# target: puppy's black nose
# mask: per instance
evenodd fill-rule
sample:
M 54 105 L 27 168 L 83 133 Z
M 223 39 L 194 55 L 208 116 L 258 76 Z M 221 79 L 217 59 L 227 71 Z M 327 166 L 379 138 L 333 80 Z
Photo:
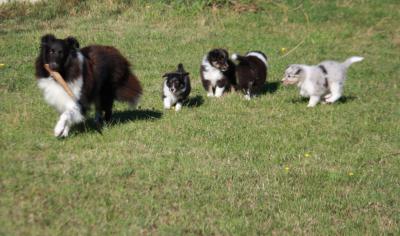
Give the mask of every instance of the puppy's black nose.
M 54 62 L 50 63 L 49 64 L 50 69 L 55 70 L 59 69 L 58 68 L 58 64 Z

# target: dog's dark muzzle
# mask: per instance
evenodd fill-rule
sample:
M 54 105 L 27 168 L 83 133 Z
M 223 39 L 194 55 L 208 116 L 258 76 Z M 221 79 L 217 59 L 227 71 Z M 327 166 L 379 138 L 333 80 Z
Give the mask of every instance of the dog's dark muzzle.
M 51 70 L 57 71 L 59 68 L 59 67 L 58 63 L 54 62 L 50 62 L 52 63 L 49 63 L 49 66 Z

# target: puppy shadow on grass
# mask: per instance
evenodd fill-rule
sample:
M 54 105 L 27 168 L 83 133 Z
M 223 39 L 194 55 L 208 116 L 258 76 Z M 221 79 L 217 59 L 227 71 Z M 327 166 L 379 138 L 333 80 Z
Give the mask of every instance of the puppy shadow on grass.
M 275 81 L 271 82 L 266 82 L 266 83 L 260 91 L 259 94 L 268 94 L 266 93 L 272 94 L 276 92 L 280 86 L 280 82 L 278 81 Z
M 350 102 L 358 98 L 355 96 L 350 95 L 348 96 L 342 96 L 339 100 L 334 103 L 332 103 L 335 104 L 340 103 L 338 104 Z M 310 98 L 304 97 L 297 97 L 292 99 L 291 98 L 291 102 L 295 104 L 300 103 L 308 103 L 308 102 Z M 328 105 L 332 105 L 332 104 L 328 104 Z M 320 102 L 321 104 L 323 103 L 321 102 Z
M 197 107 L 201 106 L 204 102 L 204 98 L 202 96 L 198 95 L 194 97 L 190 97 L 186 100 L 188 101 L 185 101 L 184 105 L 191 108 Z
M 113 112 L 112 118 L 110 122 L 105 122 L 102 126 L 98 126 L 93 118 L 88 118 L 85 122 L 73 127 L 73 133 L 92 133 L 96 132 L 102 134 L 102 128 L 105 126 L 111 127 L 111 126 L 142 120 L 153 120 L 160 119 L 163 113 L 157 110 L 151 109 L 139 109 L 137 110 L 133 110 L 117 111 Z

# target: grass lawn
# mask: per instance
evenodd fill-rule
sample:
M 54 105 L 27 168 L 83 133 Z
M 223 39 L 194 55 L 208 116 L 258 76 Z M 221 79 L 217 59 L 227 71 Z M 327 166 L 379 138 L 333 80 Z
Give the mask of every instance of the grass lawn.
M 104 1 L 99 3 L 70 0 L 61 5 L 54 3 L 46 5 L 0 4 L 0 63 L 4 64 L 0 70 L 0 235 L 147 235 L 255 235 L 259 234 L 352 235 L 400 235 L 400 2 L 396 0 L 363 0 L 241 1 L 218 7 L 208 6 L 201 1 L 180 1 L 167 5 L 150 1 Z M 85 124 L 76 127 L 67 139 L 53 138 L 53 129 L 58 117 L 57 112 L 45 103 L 34 77 L 34 61 L 38 53 L 40 36 L 51 32 L 60 37 L 75 36 L 82 46 L 96 43 L 116 46 L 131 61 L 145 91 L 138 110 L 129 112 L 127 104 L 116 103 L 114 122 L 106 126 L 101 135 L 93 129 L 93 111 Z M 199 68 L 203 54 L 215 47 L 224 47 L 231 53 L 261 50 L 270 57 L 269 85 L 264 94 L 247 102 L 240 94 L 229 94 L 219 99 L 207 98 L 199 80 Z M 326 59 L 343 60 L 352 55 L 364 56 L 365 60 L 350 67 L 343 99 L 335 104 L 306 108 L 307 101 L 300 98 L 298 88 L 280 86 L 279 82 L 287 65 L 295 63 L 315 64 Z M 161 75 L 176 68 L 180 61 L 191 74 L 192 87 L 191 104 L 180 112 L 163 111 L 161 97 Z M 282 55 L 281 48 L 287 48 L 288 55 Z

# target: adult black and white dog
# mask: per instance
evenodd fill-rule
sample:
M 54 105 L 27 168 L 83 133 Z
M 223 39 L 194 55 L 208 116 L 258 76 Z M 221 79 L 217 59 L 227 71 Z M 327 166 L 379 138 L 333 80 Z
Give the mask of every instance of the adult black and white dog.
M 284 77 L 282 81 L 284 85 L 289 85 L 296 84 L 300 89 L 300 95 L 304 97 L 310 97 L 308 107 L 314 107 L 320 100 L 323 95 L 326 103 L 333 103 L 341 97 L 343 93 L 347 70 L 354 63 L 362 61 L 365 58 L 357 56 L 349 58 L 343 62 L 339 62 L 330 60 L 324 61 L 317 65 L 291 64 L 285 71 Z
M 235 66 L 233 62 L 229 58 L 228 52 L 224 49 L 219 48 L 212 50 L 205 55 L 202 61 L 200 70 L 201 80 L 204 88 L 207 92 L 207 97 L 221 97 L 225 91 L 231 88 L 234 88 L 236 84 L 235 73 Z
M 90 107 L 90 105 L 94 103 L 96 111 L 96 123 L 101 124 L 103 120 L 109 121 L 111 119 L 114 100 L 124 101 L 134 105 L 136 105 L 142 93 L 142 89 L 139 81 L 135 75 L 131 72 L 129 63 L 120 53 L 115 47 L 94 45 L 79 49 L 79 43 L 75 38 L 71 37 L 60 39 L 51 34 L 47 34 L 41 38 L 40 47 L 40 53 L 35 62 L 37 83 L 39 87 L 43 92 L 45 101 L 59 112 L 60 116 L 54 130 L 55 137 L 67 137 L 72 125 L 84 121 L 85 113 Z M 74 101 L 54 79 L 49 74 L 44 68 L 44 64 L 48 64 L 53 71 L 59 72 L 72 91 L 78 101 Z
M 182 64 L 179 64 L 177 70 L 174 72 L 167 73 L 163 75 L 164 79 L 162 90 L 162 97 L 165 109 L 169 109 L 173 106 L 175 106 L 175 110 L 177 111 L 181 110 L 183 102 L 186 101 L 191 91 L 191 87 L 190 82 L 189 73 L 185 71 L 185 70 Z
M 249 100 L 264 87 L 267 77 L 268 68 L 267 57 L 263 52 L 259 51 L 250 51 L 244 56 L 233 54 L 231 58 L 234 61 L 240 62 L 236 66 L 236 71 L 237 89 L 242 91 L 245 95 L 245 99 Z

